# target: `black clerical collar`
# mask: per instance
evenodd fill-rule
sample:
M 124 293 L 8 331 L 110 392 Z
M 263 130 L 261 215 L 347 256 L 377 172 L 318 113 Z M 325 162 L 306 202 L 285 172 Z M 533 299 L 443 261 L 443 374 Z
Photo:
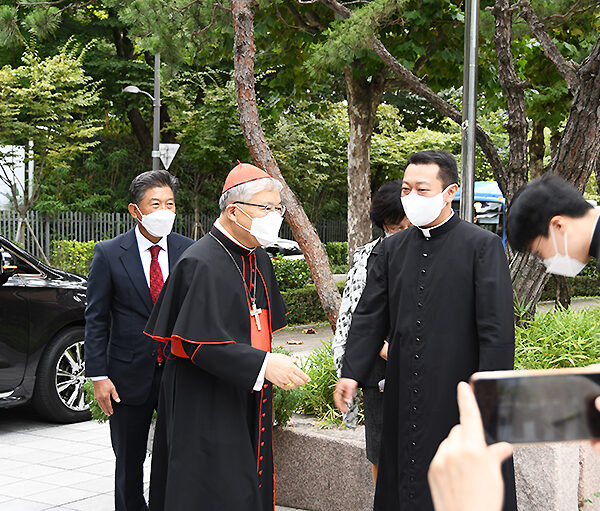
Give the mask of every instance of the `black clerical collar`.
M 600 216 L 596 223 L 591 242 L 589 250 L 589 255 L 598 259 L 598 255 L 600 254 Z
M 223 232 L 214 224 L 210 231 L 210 233 L 227 248 L 230 252 L 238 254 L 242 256 L 246 256 L 252 253 L 255 249 L 250 249 L 243 246 L 238 242 L 234 241 L 232 237 L 228 236 Z M 224 229 L 222 225 L 220 229 Z
M 460 219 L 456 213 L 452 212 L 451 216 L 442 223 L 436 226 L 428 228 L 423 228 L 417 227 L 426 238 L 436 237 L 443 234 L 447 232 L 457 225 L 460 221 Z

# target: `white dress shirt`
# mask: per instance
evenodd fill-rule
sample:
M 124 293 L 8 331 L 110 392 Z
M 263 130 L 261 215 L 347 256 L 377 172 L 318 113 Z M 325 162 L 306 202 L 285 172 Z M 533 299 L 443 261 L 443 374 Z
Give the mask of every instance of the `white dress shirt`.
M 156 244 L 161 247 L 158 256 L 158 260 L 162 273 L 165 282 L 169 274 L 168 249 L 167 237 L 161 238 L 158 243 L 154 244 L 141 233 L 137 224 L 134 230 L 141 261 L 144 273 L 148 287 L 150 287 L 150 268 L 152 256 L 149 249 Z M 90 378 L 94 381 L 99 381 L 109 378 L 106 376 L 97 376 Z
M 259 391 L 262 389 L 264 382 L 267 363 L 270 353 L 266 352 L 264 360 L 258 375 L 257 379 L 253 388 L 254 391 Z M 248 248 L 243 245 L 232 236 L 220 223 L 218 219 L 214 223 L 214 227 L 218 230 L 229 239 L 238 245 L 247 250 L 252 251 L 253 249 Z
M 151 258 L 152 260 L 150 249 L 152 246 L 157 245 L 161 247 L 161 249 L 158 254 L 158 260 L 162 273 L 165 282 L 169 274 L 168 247 L 167 238 L 165 237 L 161 238 L 156 244 L 147 239 L 140 231 L 137 225 L 134 230 L 140 255 L 141 262 L 148 287 L 150 286 L 150 272 Z

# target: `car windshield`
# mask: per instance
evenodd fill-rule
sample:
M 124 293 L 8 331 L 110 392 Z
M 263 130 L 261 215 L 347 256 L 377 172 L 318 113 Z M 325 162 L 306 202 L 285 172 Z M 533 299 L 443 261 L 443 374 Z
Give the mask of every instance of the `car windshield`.
M 0 255 L 3 268 L 13 270 L 15 275 L 39 275 L 40 272 L 25 260 L 14 253 L 7 247 L 0 243 Z

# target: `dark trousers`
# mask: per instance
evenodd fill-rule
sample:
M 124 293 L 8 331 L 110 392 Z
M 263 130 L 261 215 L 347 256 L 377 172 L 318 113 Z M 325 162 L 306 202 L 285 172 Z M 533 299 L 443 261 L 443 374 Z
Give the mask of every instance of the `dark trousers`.
M 113 414 L 110 418 L 110 428 L 112 444 L 116 459 L 115 478 L 115 511 L 147 511 L 148 507 L 144 498 L 143 477 L 143 464 L 147 454 L 147 447 L 148 435 L 153 413 L 157 407 L 160 384 L 163 368 L 157 366 L 154 372 L 153 381 L 150 393 L 146 402 L 139 405 L 130 405 L 113 402 Z

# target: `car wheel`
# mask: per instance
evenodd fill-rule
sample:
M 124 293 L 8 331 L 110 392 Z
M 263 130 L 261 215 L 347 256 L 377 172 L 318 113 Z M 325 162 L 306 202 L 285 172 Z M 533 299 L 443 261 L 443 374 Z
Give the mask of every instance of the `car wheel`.
M 83 386 L 86 380 L 84 373 L 85 368 L 84 355 L 84 327 L 74 327 L 61 332 L 49 343 L 41 358 L 37 368 L 36 381 L 33 399 L 33 406 L 43 417 L 49 420 L 62 423 L 71 423 L 89 420 L 91 416 L 85 398 L 85 393 Z

